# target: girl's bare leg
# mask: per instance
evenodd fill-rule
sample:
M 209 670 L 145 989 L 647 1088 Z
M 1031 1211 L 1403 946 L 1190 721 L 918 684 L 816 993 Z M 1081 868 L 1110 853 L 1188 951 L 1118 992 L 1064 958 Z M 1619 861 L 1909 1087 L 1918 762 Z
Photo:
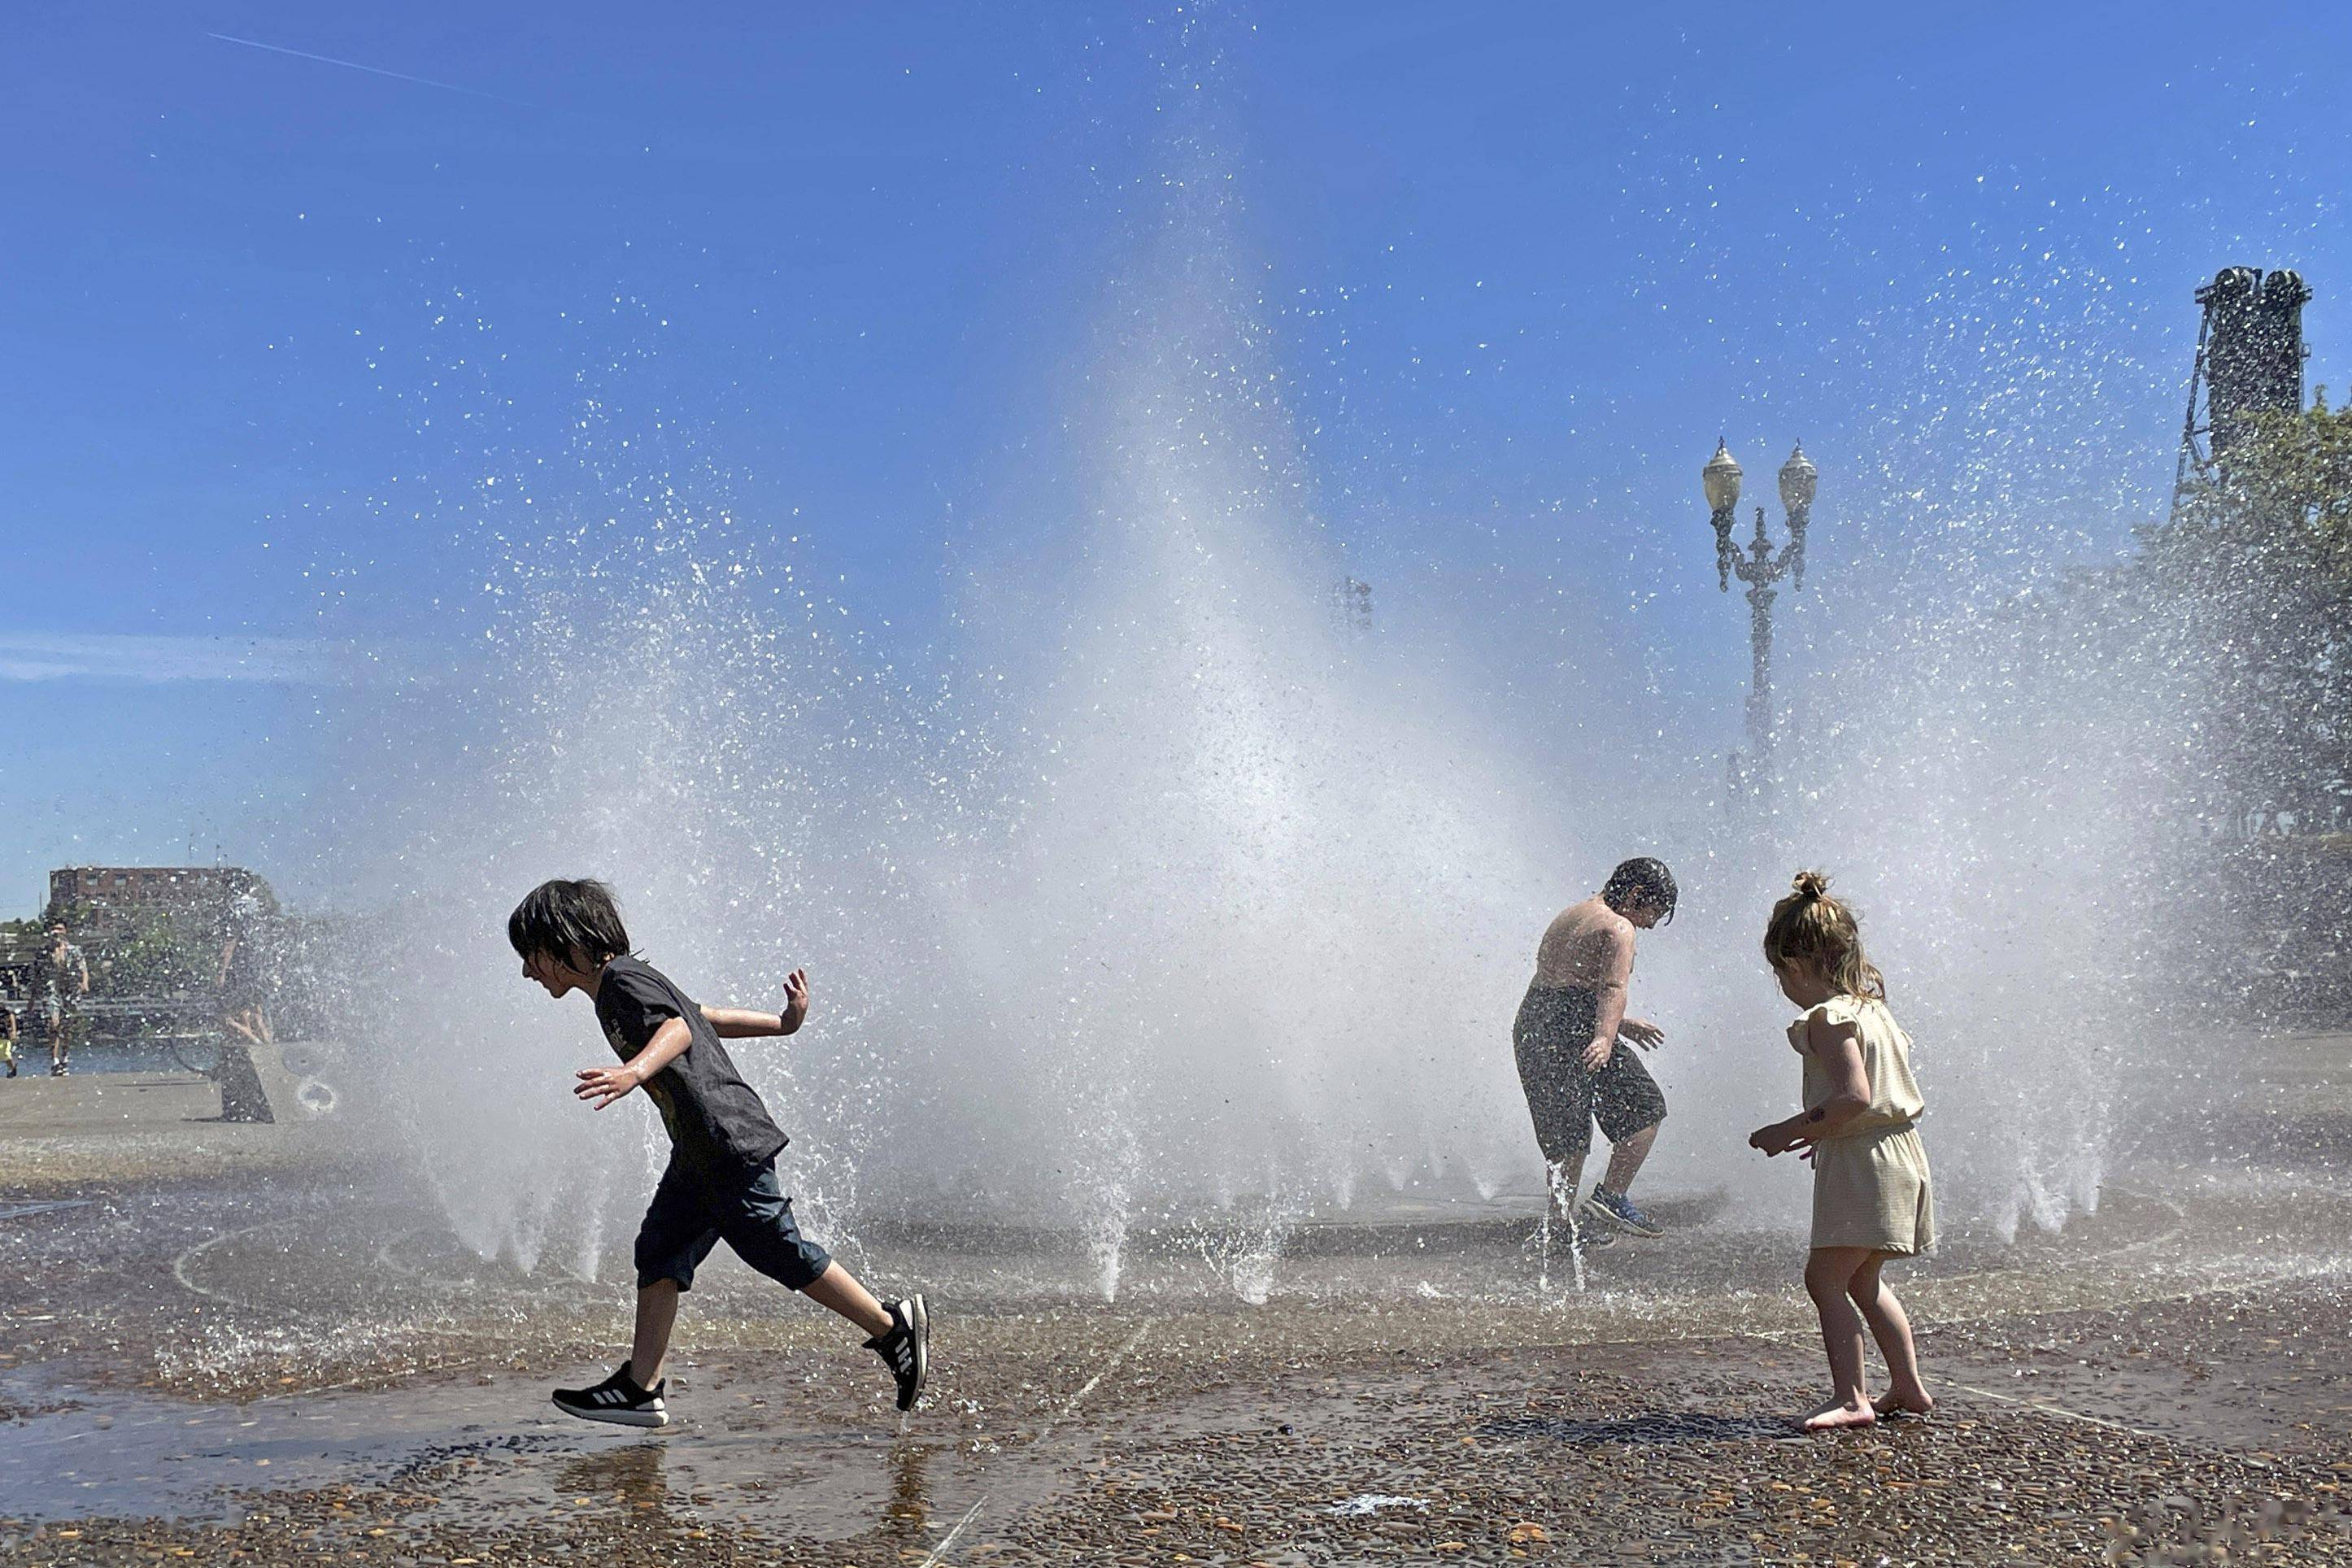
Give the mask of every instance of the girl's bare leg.
M 1906 1312 L 1895 1293 L 1881 1281 L 1880 1269 L 1888 1254 L 1874 1253 L 1851 1281 L 1847 1293 L 1862 1315 L 1888 1368 L 1889 1391 L 1874 1404 L 1874 1409 L 1882 1415 L 1899 1412 L 1924 1415 L 1932 1410 L 1935 1403 L 1920 1377 L 1912 1333 Z
M 1834 1390 L 1833 1400 L 1809 1414 L 1801 1424 L 1805 1431 L 1874 1425 L 1877 1415 L 1865 1393 L 1864 1372 L 1864 1319 L 1846 1293 L 1856 1274 L 1876 1256 L 1872 1249 L 1860 1247 L 1821 1247 L 1811 1250 L 1805 1273 L 1805 1284 L 1819 1314 Z

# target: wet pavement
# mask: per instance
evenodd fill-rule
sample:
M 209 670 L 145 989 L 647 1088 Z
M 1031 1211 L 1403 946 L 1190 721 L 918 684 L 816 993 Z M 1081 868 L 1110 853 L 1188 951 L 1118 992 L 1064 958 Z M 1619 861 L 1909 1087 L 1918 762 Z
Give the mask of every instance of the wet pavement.
M 2336 1173 L 2351 1129 L 2327 1047 L 2283 1048 L 2316 1136 L 2292 1148 L 2152 1138 L 2115 1173 L 2097 1211 L 2058 1236 L 1965 1236 L 1901 1277 L 1940 1410 L 1833 1438 L 1793 1437 L 1786 1418 L 1819 1398 L 1822 1361 L 1795 1276 L 1802 1238 L 1739 1229 L 1706 1196 L 1664 1206 L 1675 1234 L 1598 1256 L 1581 1293 L 1538 1239 L 1527 1194 L 1271 1234 L 1204 1226 L 1138 1239 L 1111 1303 L 1082 1244 L 937 1226 L 874 1242 L 898 1277 L 922 1280 L 940 1321 L 931 1401 L 901 1418 L 877 1364 L 819 1311 L 722 1261 L 697 1286 L 672 1363 L 674 1426 L 654 1436 L 571 1422 L 546 1405 L 546 1390 L 608 1365 L 625 1306 L 616 1287 L 522 1273 L 473 1256 L 412 1207 L 386 1205 L 335 1165 L 331 1142 L 187 1172 L 207 1147 L 112 1163 L 100 1131 L 63 1131 L 16 1167 L 39 1173 L 0 1192 L 0 1555 L 23 1562 L 926 1563 L 1489 1562 L 1874 1563 L 2222 1561 L 2352 1563 L 2352 1181 Z

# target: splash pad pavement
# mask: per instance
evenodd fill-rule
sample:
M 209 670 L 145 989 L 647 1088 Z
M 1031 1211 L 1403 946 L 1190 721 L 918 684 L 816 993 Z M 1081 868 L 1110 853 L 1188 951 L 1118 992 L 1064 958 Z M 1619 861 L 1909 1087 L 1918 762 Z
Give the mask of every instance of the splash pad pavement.
M 2242 1560 L 2352 1561 L 2338 1488 L 2352 1483 L 2352 1039 L 2317 1036 L 2250 1050 L 2224 1092 L 2127 1139 L 2097 1209 L 2054 1234 L 1961 1234 L 1902 1280 L 1942 1407 L 1935 1417 L 1824 1440 L 1786 1435 L 1822 1374 L 1796 1273 L 1801 1237 L 1742 1226 L 1718 1194 L 1662 1201 L 1668 1239 L 1622 1242 L 1591 1259 L 1582 1290 L 1542 1241 L 1534 1194 L 1445 1203 L 1385 1198 L 1271 1229 L 1217 1219 L 1134 1236 L 1112 1300 L 1083 1238 L 971 1222 L 869 1227 L 849 1251 L 881 1284 L 920 1283 L 940 1320 L 930 1402 L 902 1420 L 875 1367 L 828 1321 L 720 1257 L 691 1297 L 672 1364 L 674 1426 L 657 1436 L 586 1426 L 552 1412 L 545 1390 L 611 1358 L 625 1323 L 625 1237 L 596 1258 L 598 1283 L 479 1258 L 415 1205 L 385 1203 L 320 1127 L 236 1128 L 208 1121 L 200 1086 L 155 1079 L 47 1095 L 38 1122 L 0 1105 L 17 1185 L 0 1194 L 0 1249 L 17 1285 L 0 1311 L 1 1550 L 17 1561 L 526 1562 L 913 1563 L 1507 1561 L 1712 1563 L 2167 1561 L 2167 1551 L 2239 1540 Z

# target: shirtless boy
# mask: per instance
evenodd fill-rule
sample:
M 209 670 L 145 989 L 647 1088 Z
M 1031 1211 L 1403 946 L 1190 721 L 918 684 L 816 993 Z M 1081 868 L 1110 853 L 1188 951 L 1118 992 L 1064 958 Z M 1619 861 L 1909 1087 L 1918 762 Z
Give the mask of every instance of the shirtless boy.
M 1627 1192 L 1652 1147 L 1666 1108 L 1659 1088 L 1626 1042 L 1652 1050 L 1664 1041 L 1663 1030 L 1625 1012 L 1635 952 L 1635 934 L 1671 918 L 1678 897 L 1675 880 L 1664 863 L 1642 857 L 1618 865 L 1599 894 L 1561 911 L 1539 942 L 1536 973 L 1513 1026 L 1516 1059 L 1555 1201 L 1580 1249 L 1609 1246 L 1615 1238 L 1606 1230 L 1588 1231 L 1577 1223 L 1580 1216 L 1639 1236 L 1658 1237 L 1662 1228 L 1631 1202 Z M 1576 1196 L 1594 1122 L 1612 1145 L 1606 1174 L 1580 1205 Z

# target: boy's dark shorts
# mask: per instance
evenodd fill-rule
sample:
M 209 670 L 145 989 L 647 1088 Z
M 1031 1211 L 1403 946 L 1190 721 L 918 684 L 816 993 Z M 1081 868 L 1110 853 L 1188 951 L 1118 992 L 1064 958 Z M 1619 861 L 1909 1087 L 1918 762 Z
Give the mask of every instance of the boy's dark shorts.
M 1601 1068 L 1588 1072 L 1580 1059 L 1597 1022 L 1598 998 L 1587 989 L 1530 987 L 1514 1024 L 1515 1056 L 1539 1147 L 1548 1163 L 1574 1165 L 1586 1156 L 1594 1122 L 1612 1144 L 1662 1121 L 1667 1112 L 1664 1095 L 1633 1049 L 1620 1041 Z
M 682 1290 L 690 1289 L 697 1267 L 722 1238 L 753 1269 L 797 1291 L 814 1282 L 832 1262 L 828 1253 L 799 1232 L 788 1197 L 782 1194 L 772 1161 L 730 1187 L 683 1171 L 674 1160 L 661 1178 L 635 1239 L 635 1260 L 640 1289 L 664 1279 L 675 1280 Z

